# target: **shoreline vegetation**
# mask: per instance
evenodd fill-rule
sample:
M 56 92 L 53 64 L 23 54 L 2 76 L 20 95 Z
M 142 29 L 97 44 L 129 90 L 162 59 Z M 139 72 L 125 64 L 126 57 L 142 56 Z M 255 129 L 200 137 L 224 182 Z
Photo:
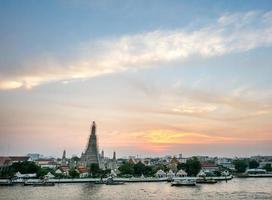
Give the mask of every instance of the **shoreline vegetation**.
M 56 173 L 56 169 L 47 168 L 43 168 L 32 161 L 26 161 L 13 163 L 10 167 L 6 168 L 5 171 L 1 171 L 0 178 L 0 185 L 10 184 L 45 181 L 57 183 L 96 182 L 102 182 L 107 178 L 112 177 L 114 181 L 133 182 L 151 182 L 170 181 L 176 178 L 203 179 L 203 175 L 205 179 L 226 180 L 230 180 L 234 177 L 241 178 L 249 178 L 272 177 L 271 166 L 267 167 L 267 170 L 263 169 L 256 169 L 260 165 L 254 160 L 250 160 L 248 161 L 240 159 L 234 160 L 233 163 L 236 169 L 231 171 L 231 170 L 217 165 L 217 171 L 205 171 L 199 160 L 195 156 L 186 161 L 186 163 L 171 163 L 167 165 L 160 164 L 149 166 L 146 165 L 141 162 L 135 164 L 125 161 L 115 170 L 107 169 L 101 170 L 97 164 L 91 164 L 88 169 L 89 171 L 87 176 L 82 177 L 76 167 L 67 168 L 68 172 L 66 175 Z

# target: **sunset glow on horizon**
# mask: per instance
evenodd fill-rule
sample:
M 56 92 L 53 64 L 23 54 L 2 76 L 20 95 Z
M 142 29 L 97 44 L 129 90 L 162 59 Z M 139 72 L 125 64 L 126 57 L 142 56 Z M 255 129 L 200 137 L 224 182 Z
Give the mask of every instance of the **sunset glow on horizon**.
M 272 154 L 272 3 L 268 1 L 251 1 L 247 4 L 233 1 L 210 2 L 206 0 L 199 8 L 195 1 L 156 1 L 149 10 L 150 3 L 143 1 L 72 1 L 46 1 L 42 2 L 4 1 L 0 3 L 0 155 L 22 155 L 35 152 L 50 156 L 60 156 L 64 148 L 69 156 L 83 152 L 87 144 L 91 122 L 96 120 L 99 149 L 104 149 L 106 155 L 111 157 L 114 150 L 118 157 L 133 155 L 148 156 L 177 155 L 181 153 L 186 156 L 197 155 L 244 156 Z

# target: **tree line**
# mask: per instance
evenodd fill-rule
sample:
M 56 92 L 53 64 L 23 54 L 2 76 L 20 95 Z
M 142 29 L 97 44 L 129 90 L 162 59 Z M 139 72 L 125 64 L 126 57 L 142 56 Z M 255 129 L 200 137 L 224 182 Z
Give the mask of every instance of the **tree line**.
M 128 176 L 133 176 L 138 177 L 142 175 L 147 176 L 155 176 L 155 175 L 158 170 L 168 171 L 172 168 L 167 165 L 161 164 L 159 164 L 151 166 L 147 166 L 142 163 L 143 162 L 139 162 L 135 164 L 134 163 L 124 162 L 123 165 L 122 165 L 119 167 L 120 175 L 125 177 Z M 194 158 L 188 159 L 186 163 L 178 163 L 177 166 L 177 170 L 183 169 L 188 175 L 189 176 L 196 176 L 199 172 L 201 168 L 201 165 L 199 161 L 196 157 L 192 157 Z
M 260 166 L 259 162 L 253 159 L 237 159 L 233 161 L 233 163 L 235 167 L 237 173 L 244 173 L 248 168 L 251 169 L 255 169 L 259 167 Z M 272 171 L 271 164 L 267 163 L 269 164 L 267 164 L 262 168 L 265 169 L 267 171 L 271 172 Z

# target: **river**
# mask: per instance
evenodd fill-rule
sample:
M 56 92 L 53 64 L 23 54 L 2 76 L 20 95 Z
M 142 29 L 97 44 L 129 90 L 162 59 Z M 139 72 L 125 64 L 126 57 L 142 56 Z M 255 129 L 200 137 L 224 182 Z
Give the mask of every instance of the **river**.
M 3 200 L 67 200 L 111 200 L 120 199 L 124 200 L 131 199 L 138 199 L 143 200 L 152 199 L 156 200 L 169 199 L 219 199 L 217 200 L 230 199 L 236 200 L 239 199 L 268 199 L 272 200 L 272 178 L 245 178 L 243 179 L 235 178 L 227 182 L 221 182 L 209 185 L 199 185 L 195 187 L 171 187 L 169 183 L 164 182 L 148 183 L 127 183 L 124 185 L 96 185 L 87 183 L 57 184 L 53 187 L 43 187 L 23 186 L 19 185 L 15 186 L 0 186 L 0 199 Z

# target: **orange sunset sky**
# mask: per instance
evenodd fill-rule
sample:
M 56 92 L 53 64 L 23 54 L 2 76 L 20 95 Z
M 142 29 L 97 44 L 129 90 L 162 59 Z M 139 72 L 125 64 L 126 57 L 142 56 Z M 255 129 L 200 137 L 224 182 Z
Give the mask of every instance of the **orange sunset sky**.
M 40 153 L 46 156 L 61 156 L 63 149 L 67 151 L 68 156 L 81 154 L 86 147 L 92 121 L 96 121 L 99 150 L 104 149 L 106 155 L 111 157 L 113 151 L 117 151 L 117 157 L 132 155 L 145 156 L 177 155 L 181 153 L 185 156 L 197 155 L 232 156 L 270 155 L 272 151 L 272 8 L 271 0 L 260 3 L 251 0 L 246 4 L 234 1 L 207 2 L 197 6 L 196 1 L 158 1 L 154 3 L 142 1 L 27 1 L 2 1 L 0 8 L 0 155 L 24 155 L 28 153 Z

